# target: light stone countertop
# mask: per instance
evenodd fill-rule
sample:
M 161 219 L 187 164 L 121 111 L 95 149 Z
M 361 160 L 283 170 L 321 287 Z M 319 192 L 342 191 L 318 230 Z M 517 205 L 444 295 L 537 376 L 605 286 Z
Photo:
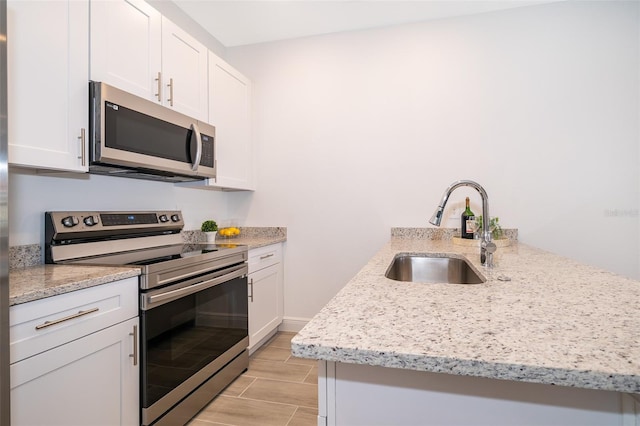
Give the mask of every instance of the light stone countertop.
M 241 235 L 234 238 L 226 238 L 222 239 L 218 237 L 216 240 L 216 245 L 222 245 L 229 244 L 244 245 L 248 246 L 249 250 L 287 241 L 286 240 L 286 237 L 254 237 L 248 236 L 246 237 Z
M 499 248 L 495 255 L 496 267 L 489 270 L 479 264 L 479 249 L 455 245 L 451 242 L 393 237 L 356 275 L 292 340 L 292 355 L 305 358 L 509 380 L 636 393 L 640 393 L 640 283 L 557 255 L 515 242 L 511 246 Z M 397 253 L 445 253 L 464 255 L 488 281 L 480 285 L 426 284 L 393 281 L 383 275 Z M 511 281 L 498 281 L 499 274 L 510 277 Z
M 247 245 L 249 250 L 262 247 L 277 243 L 286 242 L 287 238 L 287 227 L 240 227 L 241 233 L 238 237 L 225 238 L 218 234 L 216 238 L 216 244 L 230 244 Z
M 140 273 L 140 269 L 135 267 L 88 266 L 74 265 L 52 265 L 48 264 L 19 269 L 11 270 L 9 276 L 9 305 L 14 305 L 28 302 L 103 284 L 131 277 L 137 277 Z
M 113 266 L 53 265 L 41 265 L 41 245 L 35 244 L 10 248 L 10 305 L 24 303 L 56 295 L 139 275 L 140 271 L 138 267 L 126 266 L 121 267 Z M 222 245 L 248 245 L 248 250 L 286 241 L 287 227 L 243 227 L 241 235 L 235 238 L 217 238 L 216 243 Z M 183 236 L 185 243 L 197 243 L 203 241 L 203 234 L 199 231 L 184 231 Z

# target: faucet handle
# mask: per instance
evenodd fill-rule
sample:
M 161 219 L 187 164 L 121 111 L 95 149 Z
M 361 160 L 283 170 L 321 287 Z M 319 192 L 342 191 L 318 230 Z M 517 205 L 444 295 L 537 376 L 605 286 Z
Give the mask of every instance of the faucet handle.
M 481 251 L 480 258 L 481 264 L 490 268 L 494 266 L 493 263 L 493 254 L 497 248 L 496 244 L 490 241 L 483 240 L 481 243 Z
M 486 253 L 494 253 L 497 249 L 497 247 L 495 243 L 491 242 L 483 242 L 483 248 L 485 249 Z

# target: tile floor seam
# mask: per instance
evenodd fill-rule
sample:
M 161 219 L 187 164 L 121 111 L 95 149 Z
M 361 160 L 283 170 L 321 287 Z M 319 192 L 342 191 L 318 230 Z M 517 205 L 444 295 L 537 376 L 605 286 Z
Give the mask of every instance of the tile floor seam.
M 312 371 L 309 371 L 305 376 L 303 380 L 299 381 L 289 380 L 287 380 L 272 378 L 257 376 L 244 376 L 246 377 L 250 377 L 254 379 L 258 379 L 271 380 L 283 383 L 302 384 L 310 384 L 303 381 L 310 375 Z
M 241 397 L 250 387 L 252 385 L 256 382 L 258 378 L 257 377 L 253 377 L 251 381 L 237 396 L 237 397 Z
M 244 397 L 231 397 L 237 399 L 249 401 L 255 401 L 265 403 L 278 405 L 290 407 L 295 407 L 296 410 L 294 412 L 300 407 L 309 408 L 314 408 L 316 407 L 305 406 L 307 405 L 290 404 L 274 401 L 269 400 L 259 399 Z
M 285 426 L 289 426 L 299 409 L 299 407 L 296 407 L 296 409 L 292 414 L 288 421 L 287 422 Z

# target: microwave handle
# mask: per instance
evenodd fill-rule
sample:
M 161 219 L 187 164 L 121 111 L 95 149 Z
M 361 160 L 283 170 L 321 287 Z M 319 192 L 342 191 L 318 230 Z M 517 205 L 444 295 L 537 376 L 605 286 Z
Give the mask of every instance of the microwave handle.
M 195 158 L 191 167 L 192 171 L 197 171 L 201 158 L 202 154 L 202 143 L 201 134 L 198 127 L 196 123 L 191 123 L 191 129 L 195 135 L 196 145 L 196 154 Z M 191 141 L 193 144 L 193 137 Z

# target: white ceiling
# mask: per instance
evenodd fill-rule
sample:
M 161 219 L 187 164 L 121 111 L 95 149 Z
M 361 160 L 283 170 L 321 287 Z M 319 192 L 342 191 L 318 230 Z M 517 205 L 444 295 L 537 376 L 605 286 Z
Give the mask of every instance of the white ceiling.
M 173 0 L 174 3 L 224 45 L 228 47 L 338 32 L 388 26 L 398 24 L 480 13 L 549 2 L 554 0 L 422 0 L 416 1 L 394 0 L 366 0 L 346 1 L 326 0 L 254 1 L 236 0 L 230 1 L 208 0 Z

